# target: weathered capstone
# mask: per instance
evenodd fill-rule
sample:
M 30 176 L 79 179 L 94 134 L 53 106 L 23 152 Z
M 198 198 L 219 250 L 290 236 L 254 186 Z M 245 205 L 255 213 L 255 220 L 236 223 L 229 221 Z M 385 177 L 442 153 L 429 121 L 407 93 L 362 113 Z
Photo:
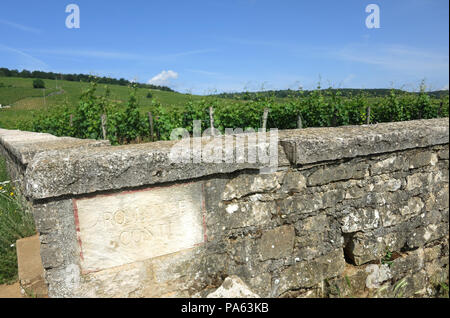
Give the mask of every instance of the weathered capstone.
M 0 142 L 4 148 L 11 152 L 20 162 L 21 164 L 26 165 L 39 153 L 54 150 L 59 150 L 80 149 L 94 147 L 98 147 L 110 145 L 110 142 L 106 140 L 98 140 L 80 139 L 68 137 L 57 137 L 50 134 L 42 133 L 37 133 L 15 130 L 10 130 L 0 129 Z
M 157 184 L 168 182 L 188 180 L 216 174 L 225 174 L 243 170 L 258 172 L 267 167 L 264 162 L 246 160 L 242 161 L 227 161 L 224 155 L 219 162 L 201 161 L 197 162 L 194 157 L 188 162 L 177 162 L 173 160 L 172 148 L 176 145 L 177 141 L 159 142 L 111 147 L 102 147 L 95 149 L 86 148 L 73 150 L 57 151 L 48 151 L 35 155 L 33 162 L 29 164 L 25 174 L 26 181 L 25 195 L 34 199 L 41 199 L 69 194 L 86 194 L 101 191 Z M 278 168 L 289 164 L 282 149 L 278 146 Z M 246 143 L 244 145 L 244 154 L 248 151 Z M 266 155 L 271 154 L 266 148 Z M 224 137 L 216 137 L 223 141 Z M 262 145 L 269 145 L 268 141 Z
M 260 296 L 266 297 L 429 297 L 437 294 L 440 283 L 448 281 L 448 232 L 449 226 L 448 165 L 448 118 L 407 122 L 332 128 L 311 128 L 279 132 L 278 166 L 270 169 L 258 163 L 202 162 L 172 162 L 174 141 L 112 147 L 107 142 L 59 138 L 45 134 L 0 130 L 0 153 L 5 157 L 11 174 L 33 214 L 40 241 L 40 254 L 50 297 L 208 297 Z M 249 150 L 245 143 L 237 151 L 242 154 Z
M 306 164 L 316 162 L 376 154 L 441 144 L 445 144 L 449 142 L 448 128 L 448 123 L 441 119 L 434 119 L 430 120 L 421 120 L 405 122 L 387 123 L 373 125 L 355 126 L 349 126 L 333 128 L 318 128 L 311 130 L 304 131 L 301 135 L 295 130 L 288 130 L 280 132 L 281 136 L 280 144 L 284 147 L 287 156 L 290 161 L 295 164 Z M 420 130 L 416 129 L 420 125 Z

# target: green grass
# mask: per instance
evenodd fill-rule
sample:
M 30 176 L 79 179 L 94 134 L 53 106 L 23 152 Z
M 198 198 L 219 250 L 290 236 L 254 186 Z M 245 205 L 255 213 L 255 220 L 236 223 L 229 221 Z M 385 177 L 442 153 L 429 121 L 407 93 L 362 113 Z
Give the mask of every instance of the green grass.
M 0 155 L 0 284 L 5 284 L 16 282 L 18 272 L 15 240 L 26 237 L 31 236 L 35 234 L 35 228 L 32 216 L 22 205 L 14 187 L 9 183 L 4 182 L 10 181 L 6 169 L 5 159 Z
M 438 287 L 438 297 L 443 298 L 449 298 L 449 290 L 448 281 L 446 282 L 441 282 Z
M 5 86 L 0 88 L 0 104 L 5 105 L 11 105 L 11 109 L 4 109 L 0 110 L 0 127 L 8 129 L 20 129 L 20 121 L 30 121 L 36 112 L 45 111 L 46 107 L 50 108 L 62 105 L 66 103 L 70 106 L 74 107 L 79 101 L 80 96 L 83 91 L 88 88 L 89 83 L 65 81 L 45 80 L 45 100 L 43 96 L 43 89 L 34 89 L 32 85 L 34 79 L 24 78 L 0 77 L 0 82 Z M 154 90 L 139 88 L 137 91 L 137 97 L 141 113 L 151 111 L 152 99 L 156 99 L 164 106 L 170 108 L 181 108 L 185 106 L 191 97 L 194 100 L 203 98 L 198 96 L 173 92 Z M 113 85 L 108 85 L 110 92 L 110 98 L 119 104 L 123 105 L 127 102 L 130 91 L 127 86 Z M 106 85 L 98 84 L 97 95 L 103 95 L 106 89 Z M 147 97 L 149 90 L 152 94 L 152 98 Z
M 43 98 L 45 92 L 46 96 L 47 95 L 55 91 L 54 89 L 45 89 L 47 90 L 40 89 L 20 87 L 0 87 L 0 104 L 5 105 L 10 105 L 16 103 L 22 99 L 30 97 L 36 98 Z

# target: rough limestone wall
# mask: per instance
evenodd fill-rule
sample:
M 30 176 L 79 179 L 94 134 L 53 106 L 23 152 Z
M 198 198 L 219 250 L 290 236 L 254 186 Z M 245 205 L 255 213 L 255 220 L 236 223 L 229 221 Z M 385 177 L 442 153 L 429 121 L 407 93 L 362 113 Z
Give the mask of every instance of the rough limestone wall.
M 424 148 L 295 168 L 265 176 L 242 174 L 230 180 L 218 181 L 219 192 L 223 191 L 222 199 L 223 209 L 218 211 L 219 215 L 211 221 L 219 232 L 211 234 L 221 236 L 220 242 L 231 259 L 226 272 L 240 276 L 257 293 L 263 296 L 360 296 L 377 295 L 377 289 L 382 288 L 382 296 L 432 296 L 438 283 L 446 280 L 448 273 L 448 145 Z M 380 264 L 388 252 L 394 254 L 392 264 Z M 406 282 L 399 285 L 403 278 Z
M 63 140 L 56 146 L 40 147 L 38 152 L 30 153 L 31 142 L 17 151 L 16 140 L 7 138 L 9 131 L 0 130 L 0 150 L 7 152 L 26 168 L 22 175 L 24 194 L 32 205 L 37 228 L 40 234 L 42 259 L 51 297 L 204 297 L 217 289 L 227 277 L 236 275 L 255 293 L 263 297 L 342 297 L 346 296 L 379 297 L 423 297 L 434 296 L 440 283 L 448 279 L 448 119 L 441 119 L 354 127 L 296 130 L 280 132 L 279 169 L 271 174 L 258 174 L 258 166 L 253 164 L 189 164 L 175 165 L 167 163 L 167 152 L 174 143 L 162 142 L 145 145 L 113 147 L 87 140 L 81 146 L 75 140 Z M 206 242 L 181 251 L 92 272 L 83 272 L 80 258 L 82 250 L 78 235 L 78 226 L 74 211 L 75 201 L 98 195 L 115 195 L 129 191 L 172 187 L 188 184 L 201 188 Z

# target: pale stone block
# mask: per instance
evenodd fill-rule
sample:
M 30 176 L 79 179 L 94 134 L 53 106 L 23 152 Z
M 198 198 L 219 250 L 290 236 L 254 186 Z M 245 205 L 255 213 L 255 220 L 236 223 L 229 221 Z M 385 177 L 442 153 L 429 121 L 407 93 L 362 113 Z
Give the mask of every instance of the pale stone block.
M 197 182 L 187 184 L 136 191 L 132 191 L 109 195 L 101 195 L 90 198 L 74 200 L 74 204 L 77 223 L 77 231 L 81 252 L 81 265 L 83 272 L 91 272 L 139 261 L 184 250 L 204 242 L 204 222 L 202 184 Z

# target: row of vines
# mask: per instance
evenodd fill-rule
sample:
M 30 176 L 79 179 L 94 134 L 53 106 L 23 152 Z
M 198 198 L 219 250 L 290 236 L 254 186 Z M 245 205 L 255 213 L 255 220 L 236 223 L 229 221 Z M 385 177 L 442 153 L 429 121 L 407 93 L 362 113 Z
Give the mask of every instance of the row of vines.
M 347 125 L 360 125 L 368 122 L 373 123 L 447 117 L 449 112 L 449 96 L 441 98 L 430 97 L 423 89 L 420 93 L 397 92 L 393 90 L 386 97 L 370 97 L 362 93 L 355 96 L 343 97 L 338 90 L 323 90 L 319 88 L 311 93 L 284 99 L 278 99 L 272 96 L 257 96 L 252 100 L 228 100 L 210 96 L 195 101 L 190 100 L 183 109 L 170 109 L 163 107 L 157 100 L 153 100 L 151 109 L 156 139 L 163 140 L 169 139 L 172 129 L 183 127 L 192 133 L 194 120 L 201 120 L 203 130 L 210 127 L 210 106 L 214 109 L 214 127 L 223 132 L 227 128 L 250 128 L 257 129 L 262 127 L 262 119 L 265 108 L 269 110 L 266 128 L 288 129 L 297 128 L 299 116 L 303 127 L 323 127 Z M 148 114 L 140 111 L 135 87 L 131 87 L 128 101 L 125 106 L 110 99 L 108 89 L 102 97 L 96 94 L 97 83 L 93 83 L 83 94 L 75 108 L 65 104 L 37 114 L 31 122 L 23 123 L 21 129 L 50 133 L 59 136 L 71 136 L 80 138 L 103 139 L 102 118 L 105 113 L 107 119 L 103 126 L 106 130 L 106 137 L 113 144 L 122 144 L 154 140 L 150 133 L 150 123 Z

